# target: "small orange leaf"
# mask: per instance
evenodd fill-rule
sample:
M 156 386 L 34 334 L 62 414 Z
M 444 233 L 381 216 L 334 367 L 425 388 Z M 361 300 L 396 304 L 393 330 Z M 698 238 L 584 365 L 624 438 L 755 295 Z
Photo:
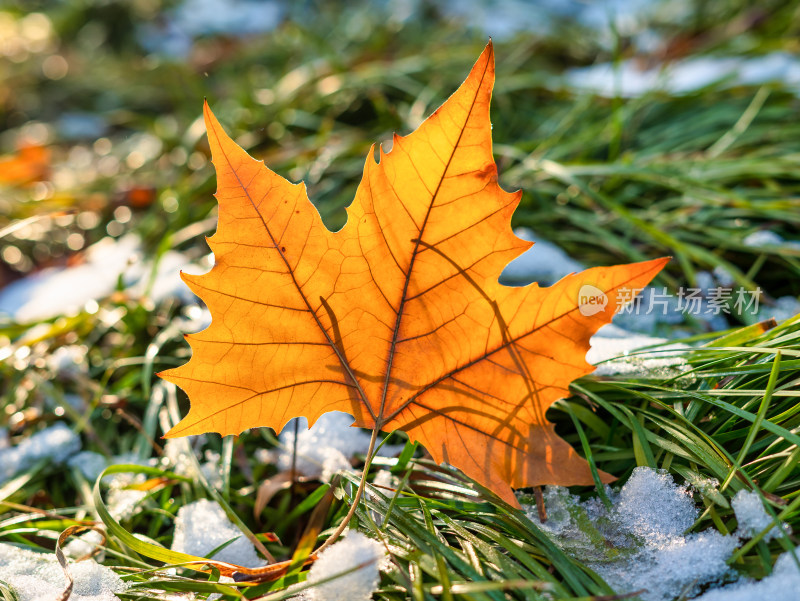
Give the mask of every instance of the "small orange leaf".
M 504 266 L 531 246 L 511 233 L 510 219 L 522 195 L 501 190 L 492 153 L 489 106 L 494 77 L 493 48 L 489 44 L 460 88 L 410 136 L 394 136 L 391 152 L 368 153 L 363 176 L 345 226 L 336 233 L 327 230 L 301 184 L 293 185 L 252 158 L 227 136 L 206 104 L 205 119 L 218 181 L 219 225 L 209 243 L 217 260 L 212 270 L 204 276 L 182 275 L 186 283 L 208 304 L 214 320 L 207 329 L 187 338 L 194 352 L 190 362 L 162 375 L 185 390 L 192 401 L 190 413 L 166 435 L 172 437 L 214 431 L 225 435 L 264 425 L 280 431 L 291 417 L 306 416 L 311 424 L 322 414 L 336 409 L 355 415 L 355 425 L 388 431 L 400 429 L 425 446 L 436 461 L 450 463 L 516 506 L 511 486 L 592 484 L 589 466 L 555 431 L 544 415 L 552 403 L 566 395 L 569 382 L 594 370 L 585 360 L 591 334 L 611 320 L 621 289 L 640 289 L 660 271 L 667 259 L 606 268 L 595 268 L 566 277 L 551 287 L 508 287 L 497 283 Z M 605 308 L 586 316 L 578 309 L 579 290 L 590 285 L 608 300 Z
M 50 169 L 50 151 L 47 147 L 37 144 L 22 144 L 15 155 L 0 157 L 0 184 L 11 185 L 22 185 L 41 180 L 47 177 Z

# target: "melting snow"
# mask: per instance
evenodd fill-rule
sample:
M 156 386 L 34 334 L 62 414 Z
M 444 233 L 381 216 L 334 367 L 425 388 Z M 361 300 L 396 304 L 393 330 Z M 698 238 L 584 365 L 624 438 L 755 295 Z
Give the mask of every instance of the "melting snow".
M 58 599 L 65 589 L 67 584 L 66 578 L 54 554 L 40 554 L 8 544 L 0 543 L 0 577 L 14 588 L 19 596 L 20 601 L 41 601 L 45 599 Z M 74 587 L 70 597 L 70 601 L 116 601 L 116 593 L 124 592 L 126 584 L 111 570 L 91 560 L 87 560 L 70 564 L 69 568 L 74 580 Z
M 42 460 L 48 459 L 53 463 L 60 464 L 79 451 L 81 447 L 80 437 L 64 424 L 59 422 L 26 438 L 15 447 L 0 448 L 0 483 L 9 479 L 19 472 L 28 468 Z
M 655 2 L 651 0 L 601 0 L 590 2 L 579 0 L 504 0 L 471 0 L 467 2 L 449 2 L 439 0 L 438 4 L 444 12 L 464 19 L 469 26 L 478 28 L 492 37 L 506 39 L 520 32 L 531 32 L 542 35 L 551 33 L 560 21 L 568 20 L 572 25 L 578 24 L 597 34 L 601 43 L 609 47 L 618 36 L 633 37 L 638 47 L 653 43 L 648 40 L 656 35 L 647 26 L 648 21 L 656 20 L 677 23 L 684 22 L 688 15 L 687 2 Z
M 188 438 L 168 439 L 163 449 L 167 463 L 172 465 L 176 474 L 194 477 L 196 472 L 195 463 L 192 459 L 193 452 Z M 204 454 L 206 461 L 199 464 L 201 473 L 211 487 L 219 490 L 222 486 L 222 471 L 219 454 L 207 449 Z
M 767 230 L 759 230 L 750 234 L 743 239 L 743 244 L 750 247 L 758 248 L 766 246 L 781 246 L 784 242 L 782 237 L 774 232 Z
M 559 280 L 570 273 L 581 271 L 585 269 L 584 265 L 570 258 L 565 251 L 556 245 L 541 238 L 531 230 L 526 228 L 518 228 L 513 232 L 519 237 L 526 240 L 535 242 L 534 246 L 507 265 L 501 276 L 503 280 L 516 284 L 527 284 L 536 280 L 543 285 L 549 285 Z
M 744 85 L 760 85 L 772 82 L 780 82 L 796 93 L 800 93 L 800 61 L 789 53 L 775 52 L 757 57 L 729 57 L 699 56 L 672 63 L 651 67 L 644 66 L 635 60 L 626 60 L 618 64 L 606 63 L 567 70 L 564 79 L 569 86 L 604 96 L 638 97 L 657 90 L 677 95 L 688 94 L 714 84 L 729 86 Z
M 754 536 L 774 522 L 772 518 L 765 510 L 760 497 L 758 493 L 743 489 L 738 492 L 732 500 L 731 504 L 736 516 L 737 522 L 737 533 L 743 536 L 750 537 Z M 769 541 L 781 534 L 779 529 L 773 528 L 764 536 L 763 541 Z
M 74 537 L 63 547 L 63 551 L 66 556 L 74 559 L 78 559 L 87 556 L 93 552 L 95 548 L 103 542 L 103 537 L 98 531 L 91 530 Z
M 309 430 L 306 418 L 299 418 L 298 425 L 296 471 L 306 476 L 320 478 L 327 480 L 338 471 L 351 469 L 350 459 L 358 454 L 365 454 L 369 446 L 370 434 L 358 428 L 352 427 L 353 417 L 345 413 L 334 411 L 322 415 Z M 294 441 L 294 431 L 293 422 L 289 422 L 280 435 L 280 440 L 283 446 L 277 460 L 277 465 L 280 470 L 287 471 L 292 468 L 292 452 Z M 384 446 L 381 454 L 390 455 L 402 447 Z
M 120 274 L 126 282 L 132 278 L 131 259 L 138 253 L 140 244 L 138 236 L 129 234 L 117 240 L 106 238 L 89 247 L 84 254 L 85 262 L 77 266 L 64 268 L 48 268 L 11 283 L 0 292 L 0 313 L 9 313 L 17 322 L 27 322 L 50 318 L 58 315 L 80 311 L 90 301 L 105 297 L 113 292 Z
M 146 478 L 145 474 L 128 472 L 114 474 L 103 480 L 108 487 L 107 505 L 110 514 L 117 520 L 127 519 L 136 513 L 142 501 L 147 495 L 146 491 L 126 488 L 133 484 L 145 482 Z M 141 460 L 136 454 L 131 453 L 115 456 L 110 464 L 154 465 L 154 460 Z
M 753 321 L 759 321 L 771 318 L 775 318 L 779 322 L 791 318 L 800 313 L 800 302 L 796 297 L 788 296 L 777 298 L 773 305 L 761 304 L 756 315 L 753 317 Z
M 754 581 L 750 579 L 744 579 L 734 584 L 721 588 L 712 590 L 697 598 L 696 601 L 759 601 L 763 600 L 776 601 L 796 601 L 800 584 L 800 569 L 797 564 L 800 559 L 800 548 L 795 548 L 793 557 L 791 552 L 786 552 L 779 557 L 771 574 L 760 581 Z
M 175 523 L 175 531 L 171 550 L 252 568 L 264 566 L 266 562 L 257 555 L 255 548 L 247 537 L 229 520 L 224 511 L 217 503 L 204 498 L 179 508 Z M 213 550 L 233 539 L 237 539 L 209 558 L 208 556 Z
M 184 57 L 190 52 L 194 38 L 207 34 L 245 35 L 270 31 L 279 24 L 285 11 L 284 3 L 272 0 L 186 0 L 166 14 L 162 24 L 157 26 L 150 24 L 139 28 L 138 35 L 140 41 L 147 50 L 175 57 Z
M 65 345 L 57 348 L 45 358 L 47 368 L 56 374 L 67 375 L 71 375 L 87 371 L 86 370 L 85 356 L 87 351 L 86 347 L 77 345 Z
M 525 508 L 529 517 L 555 540 L 559 546 L 574 557 L 585 562 L 622 593 L 647 589 L 640 597 L 646 601 L 670 601 L 681 593 L 696 594 L 702 585 L 718 582 L 729 576 L 729 569 L 725 562 L 737 545 L 738 539 L 732 536 L 724 536 L 714 530 L 684 536 L 682 532 L 692 525 L 698 514 L 687 487 L 676 485 L 667 473 L 639 467 L 618 493 L 608 490 L 613 505 L 608 509 L 596 498 L 582 503 L 564 488 L 548 486 L 545 490 L 545 505 L 549 514 L 546 523 L 539 523 L 535 506 Z
M 91 301 L 96 301 L 110 295 L 116 288 L 120 277 L 133 296 L 142 296 L 151 278 L 152 266 L 135 260 L 141 249 L 140 238 L 134 234 L 128 234 L 118 239 L 106 237 L 85 250 L 83 263 L 72 267 L 56 267 L 44 269 L 8 285 L 0 293 L 0 314 L 8 314 L 17 322 L 30 322 L 78 312 Z M 149 295 L 156 302 L 168 297 L 178 297 L 187 303 L 195 297 L 180 280 L 179 273 L 181 269 L 189 273 L 200 273 L 204 271 L 204 267 L 191 263 L 183 253 L 169 251 L 160 258 Z M 68 365 L 71 357 L 65 354 L 63 364 Z
M 616 374 L 633 375 L 645 373 L 650 374 L 658 373 L 659 377 L 667 375 L 669 370 L 686 370 L 686 360 L 680 353 L 688 347 L 681 344 L 665 345 L 652 352 L 638 354 L 628 357 L 628 353 L 647 346 L 666 343 L 666 339 L 634 334 L 612 325 L 608 325 L 600 329 L 590 340 L 591 347 L 586 356 L 587 363 L 600 364 L 593 373 L 597 375 L 609 375 Z
M 108 462 L 105 456 L 95 452 L 89 451 L 81 451 L 69 459 L 67 463 L 69 467 L 78 470 L 89 482 L 94 482 L 108 466 Z
M 307 582 L 313 584 L 342 573 L 357 566 L 364 565 L 353 572 L 304 591 L 300 598 L 306 601 L 336 601 L 345 599 L 349 601 L 369 601 L 377 588 L 380 580 L 380 570 L 387 567 L 387 556 L 383 545 L 359 532 L 350 529 L 345 537 L 322 552 L 310 570 Z

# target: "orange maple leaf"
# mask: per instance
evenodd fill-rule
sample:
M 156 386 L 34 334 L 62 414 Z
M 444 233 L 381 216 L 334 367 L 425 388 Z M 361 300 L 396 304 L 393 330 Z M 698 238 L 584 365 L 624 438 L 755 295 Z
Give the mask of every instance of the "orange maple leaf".
M 252 158 L 227 136 L 206 104 L 205 119 L 218 180 L 219 224 L 209 243 L 217 262 L 207 275 L 182 277 L 207 304 L 214 320 L 206 330 L 187 337 L 194 354 L 189 362 L 162 375 L 185 390 L 191 401 L 190 413 L 166 435 L 172 437 L 214 431 L 227 436 L 259 425 L 281 430 L 290 418 L 304 415 L 311 425 L 322 413 L 337 410 L 354 415 L 357 427 L 403 431 L 426 448 L 437 462 L 448 462 L 516 506 L 512 486 L 593 484 L 589 466 L 555 431 L 544 415 L 551 403 L 567 395 L 569 382 L 594 370 L 585 360 L 591 334 L 611 320 L 621 289 L 640 289 L 660 271 L 667 259 L 593 269 L 567 276 L 551 287 L 509 287 L 497 283 L 504 266 L 532 245 L 514 236 L 509 221 L 522 195 L 501 190 L 492 153 L 489 107 L 494 77 L 493 49 L 489 43 L 461 87 L 412 134 L 394 137 L 391 152 L 368 153 L 362 179 L 342 230 L 330 232 L 307 197 L 304 184 L 293 185 Z M 588 316 L 579 310 L 579 290 L 590 285 L 608 300 L 605 309 Z

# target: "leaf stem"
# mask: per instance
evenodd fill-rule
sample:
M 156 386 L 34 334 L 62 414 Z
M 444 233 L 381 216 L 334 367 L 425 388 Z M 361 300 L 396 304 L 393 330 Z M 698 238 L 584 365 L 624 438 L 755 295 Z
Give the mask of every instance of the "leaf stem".
M 365 489 L 370 466 L 374 457 L 375 450 L 378 432 L 381 426 L 378 421 L 373 428 L 367 452 L 362 474 L 356 494 L 352 502 L 350 509 L 343 520 L 332 534 L 320 547 L 316 549 L 312 555 L 318 554 L 335 542 L 344 531 L 355 514 Z

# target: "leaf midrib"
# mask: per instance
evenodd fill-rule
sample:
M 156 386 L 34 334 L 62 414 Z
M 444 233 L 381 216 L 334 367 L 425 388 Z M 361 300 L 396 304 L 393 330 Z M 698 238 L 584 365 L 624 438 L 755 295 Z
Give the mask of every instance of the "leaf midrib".
M 375 418 L 376 426 L 380 429 L 390 420 L 383 417 L 388 390 L 398 338 L 412 273 L 423 235 L 431 212 L 446 175 L 461 141 L 466 125 L 469 121 L 477 99 L 482 88 L 486 72 L 493 58 L 493 51 L 487 59 L 464 123 L 460 130 L 456 141 L 429 203 L 426 214 L 415 241 L 405 279 L 400 301 L 396 315 L 395 327 L 391 339 L 383 388 L 378 412 Z

